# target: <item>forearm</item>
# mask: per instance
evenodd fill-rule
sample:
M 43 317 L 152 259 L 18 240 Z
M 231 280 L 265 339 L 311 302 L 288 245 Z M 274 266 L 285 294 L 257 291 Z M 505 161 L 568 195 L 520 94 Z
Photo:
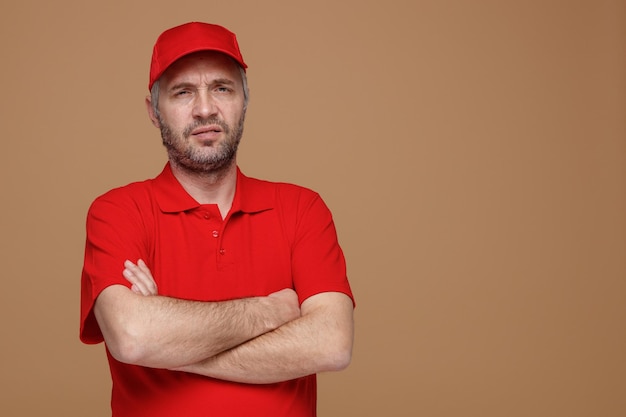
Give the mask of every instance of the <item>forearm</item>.
M 286 324 L 275 330 L 264 334 L 243 344 L 197 363 L 177 368 L 177 370 L 199 374 L 215 378 L 237 382 L 258 384 L 279 382 L 321 372 L 341 370 L 349 364 L 351 357 L 353 334 L 352 302 L 346 295 L 337 293 L 318 294 L 309 306 L 303 304 L 303 316 Z M 321 299 L 325 302 L 317 304 Z
M 106 288 L 96 302 L 95 313 L 104 335 L 108 347 L 114 357 L 123 362 L 158 368 L 171 368 L 193 363 L 217 354 L 274 329 L 294 317 L 284 312 L 277 300 L 270 297 L 258 297 L 220 302 L 202 302 L 182 300 L 159 296 L 142 296 L 134 293 L 121 285 Z

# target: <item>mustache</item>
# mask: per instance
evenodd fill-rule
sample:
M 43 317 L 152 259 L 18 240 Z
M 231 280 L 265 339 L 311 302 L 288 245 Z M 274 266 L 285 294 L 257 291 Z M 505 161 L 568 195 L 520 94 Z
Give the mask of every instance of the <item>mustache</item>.
M 191 124 L 186 127 L 183 132 L 183 137 L 189 137 L 194 130 L 200 127 L 206 126 L 215 125 L 219 126 L 226 134 L 230 134 L 230 128 L 227 123 L 220 119 L 215 116 L 213 116 L 206 119 L 199 119 L 195 121 Z

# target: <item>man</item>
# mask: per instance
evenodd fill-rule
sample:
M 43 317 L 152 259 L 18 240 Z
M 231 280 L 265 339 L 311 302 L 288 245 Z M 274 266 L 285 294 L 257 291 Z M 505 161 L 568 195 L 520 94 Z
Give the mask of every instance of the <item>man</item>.
M 111 404 L 114 417 L 167 416 L 316 416 L 316 372 L 341 370 L 350 363 L 353 339 L 353 299 L 330 211 L 316 193 L 298 186 L 246 178 L 236 165 L 236 152 L 242 133 L 248 98 L 246 67 L 234 34 L 221 26 L 192 22 L 164 31 L 154 45 L 146 106 L 152 123 L 160 130 L 169 160 L 159 177 L 109 191 L 94 201 L 87 216 L 87 237 L 82 282 L 80 339 L 86 343 L 105 342 L 113 383 Z

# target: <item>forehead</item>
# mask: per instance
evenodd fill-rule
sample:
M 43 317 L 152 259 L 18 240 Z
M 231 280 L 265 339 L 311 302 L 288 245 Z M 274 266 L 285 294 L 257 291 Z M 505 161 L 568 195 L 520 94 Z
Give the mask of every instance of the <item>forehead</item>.
M 205 79 L 223 78 L 230 79 L 235 82 L 239 82 L 240 76 L 238 65 L 233 59 L 226 55 L 215 51 L 202 51 L 187 55 L 174 62 L 161 76 L 161 82 L 166 84 L 180 80 Z

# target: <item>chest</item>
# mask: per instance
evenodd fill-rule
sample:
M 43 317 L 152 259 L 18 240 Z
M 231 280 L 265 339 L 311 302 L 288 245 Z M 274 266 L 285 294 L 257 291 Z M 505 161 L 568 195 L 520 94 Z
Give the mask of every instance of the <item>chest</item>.
M 273 209 L 257 213 L 235 213 L 226 221 L 222 220 L 215 206 L 203 206 L 188 212 L 176 213 L 162 217 L 155 224 L 151 264 L 160 294 L 173 297 L 206 301 L 215 301 L 268 294 L 283 288 L 292 287 L 291 258 L 291 244 L 278 215 Z

